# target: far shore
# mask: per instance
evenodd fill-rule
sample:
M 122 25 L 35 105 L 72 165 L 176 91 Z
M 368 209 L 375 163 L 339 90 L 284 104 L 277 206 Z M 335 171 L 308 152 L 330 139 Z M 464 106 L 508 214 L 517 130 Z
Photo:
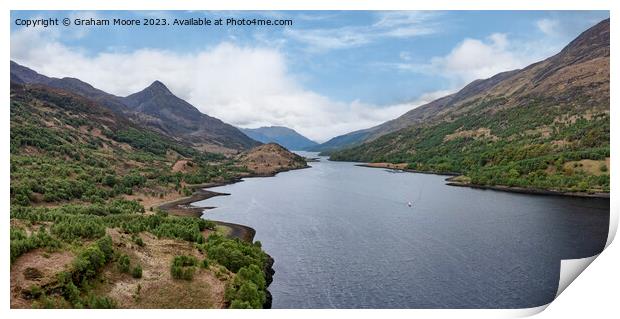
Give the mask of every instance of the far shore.
M 446 176 L 458 176 L 462 174 L 455 172 L 443 172 L 429 171 L 425 171 L 410 169 L 406 168 L 408 164 L 404 163 L 397 164 L 391 163 L 364 163 L 362 164 L 356 164 L 356 166 L 374 168 L 379 168 L 395 170 L 414 173 L 425 174 L 439 175 Z
M 282 169 L 272 173 L 266 174 L 253 174 L 235 178 L 229 181 L 186 185 L 194 191 L 191 196 L 181 197 L 172 200 L 159 205 L 158 208 L 174 215 L 201 218 L 205 210 L 215 208 L 211 206 L 193 206 L 194 203 L 217 196 L 227 196 L 231 194 L 216 192 L 207 189 L 232 184 L 243 181 L 244 178 L 267 177 L 275 177 L 278 173 L 301 169 L 312 167 L 308 165 L 304 167 L 288 169 Z M 241 240 L 252 243 L 256 232 L 254 228 L 244 225 L 208 219 L 219 225 L 230 229 L 230 232 L 226 235 L 232 238 L 238 238 Z
M 456 180 L 455 177 L 462 175 L 462 174 L 454 172 L 444 172 L 422 171 L 410 169 L 406 169 L 406 164 L 380 163 L 367 163 L 363 164 L 356 164 L 356 166 L 374 168 L 390 169 L 413 173 L 430 174 L 448 176 L 445 180 L 449 186 L 466 187 L 507 192 L 529 194 L 536 195 L 559 196 L 573 197 L 592 198 L 610 198 L 610 193 L 597 192 L 593 193 L 581 192 L 566 192 L 555 190 L 549 190 L 533 188 L 516 187 L 501 185 L 480 185 Z

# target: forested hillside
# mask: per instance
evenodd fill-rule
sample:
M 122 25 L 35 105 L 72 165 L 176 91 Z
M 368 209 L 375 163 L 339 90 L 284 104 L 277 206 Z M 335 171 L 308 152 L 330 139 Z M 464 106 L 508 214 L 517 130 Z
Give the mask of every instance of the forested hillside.
M 267 286 L 269 258 L 259 244 L 228 238 L 226 229 L 204 219 L 169 215 L 157 207 L 164 202 L 193 194 L 192 184 L 227 182 L 254 173 L 235 159 L 194 149 L 191 144 L 178 142 L 163 134 L 130 121 L 97 102 L 66 90 L 40 85 L 12 82 L 10 107 L 11 197 L 11 308 L 41 307 L 48 308 L 160 308 L 165 307 L 186 308 L 236 307 L 257 309 L 269 304 Z M 189 290 L 196 294 L 185 295 Z
M 377 137 L 361 145 L 333 153 L 330 159 L 375 162 L 406 163 L 410 169 L 438 172 L 456 172 L 464 175 L 459 178 L 460 182 L 482 185 L 501 185 L 564 191 L 609 192 L 610 121 L 609 112 L 609 20 L 605 20 L 582 34 L 556 55 L 520 70 L 502 74 L 487 80 L 474 82 L 455 95 L 428 104 L 412 111 L 397 120 L 404 128 Z M 396 124 L 388 121 L 387 126 Z

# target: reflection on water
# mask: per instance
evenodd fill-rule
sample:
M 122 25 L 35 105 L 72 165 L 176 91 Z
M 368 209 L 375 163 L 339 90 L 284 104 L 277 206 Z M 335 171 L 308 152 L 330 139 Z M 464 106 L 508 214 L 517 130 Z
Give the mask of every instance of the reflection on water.
M 324 160 L 311 163 L 312 168 L 282 173 L 270 178 L 249 178 L 242 182 L 212 189 L 233 195 L 212 198 L 196 205 L 217 206 L 204 214 L 205 218 L 244 224 L 257 229 L 256 239 L 261 241 L 265 250 L 274 257 L 276 274 L 270 287 L 274 308 L 513 308 L 532 307 L 548 303 L 555 295 L 559 278 L 560 259 L 587 257 L 601 252 L 606 240 L 609 220 L 609 200 L 538 196 L 446 186 L 442 176 L 406 173 L 396 174 L 388 170 L 358 167 L 351 163 L 333 162 Z

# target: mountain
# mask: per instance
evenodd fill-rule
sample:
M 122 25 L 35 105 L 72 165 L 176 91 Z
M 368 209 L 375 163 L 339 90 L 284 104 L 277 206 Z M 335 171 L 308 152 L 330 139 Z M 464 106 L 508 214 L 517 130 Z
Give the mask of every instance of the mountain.
M 235 127 L 225 123 L 220 120 L 202 113 L 196 108 L 187 102 L 177 97 L 160 81 L 154 81 L 150 86 L 141 91 L 123 98 L 122 102 L 133 112 L 139 115 L 140 121 L 152 127 L 159 129 L 169 135 L 183 138 L 197 145 L 214 144 L 225 148 L 240 149 L 247 149 L 260 144 L 249 138 Z
M 396 119 L 353 135 L 349 147 L 332 153 L 331 159 L 376 162 L 408 163 L 409 168 L 427 171 L 463 173 L 462 180 L 472 184 L 516 186 L 577 191 L 609 191 L 609 75 L 609 18 L 587 30 L 570 43 L 558 54 L 522 69 L 501 73 L 488 79 L 474 81 L 458 92 L 439 99 L 410 111 Z
M 518 70 L 500 73 L 488 79 L 474 81 L 455 93 L 438 99 L 414 109 L 395 119 L 370 128 L 356 131 L 339 136 L 333 138 L 324 143 L 314 147 L 310 150 L 330 153 L 342 149 L 349 148 L 375 139 L 383 135 L 405 128 L 414 124 L 422 123 L 437 116 L 441 116 L 443 110 L 447 109 L 461 101 L 466 100 L 494 86 L 494 85 L 516 73 Z
M 383 135 L 417 124 L 442 118 L 446 116 L 445 111 L 449 112 L 470 100 L 477 99 L 486 94 L 503 94 L 497 90 L 515 90 L 511 97 L 524 97 L 535 85 L 535 91 L 529 93 L 542 93 L 547 87 L 556 89 L 562 84 L 554 81 L 558 78 L 551 78 L 552 73 L 558 75 L 559 67 L 573 63 L 570 59 L 585 58 L 594 53 L 578 51 L 585 46 L 585 41 L 589 41 L 595 51 L 605 48 L 606 43 L 609 51 L 609 32 L 595 35 L 590 39 L 586 33 L 579 37 L 557 55 L 546 60 L 532 65 L 520 70 L 514 70 L 500 73 L 490 78 L 473 81 L 458 92 L 438 99 L 414 109 L 397 118 L 374 127 L 350 133 L 336 137 L 311 149 L 328 153 L 338 150 L 358 145 L 362 143 L 371 141 Z M 592 28 L 593 32 L 608 25 L 608 21 Z M 539 72 L 538 76 L 523 77 L 527 72 Z M 572 70 L 562 70 L 568 72 L 577 72 L 574 67 Z M 533 81 L 528 84 L 529 79 Z
M 240 128 L 241 131 L 251 138 L 262 143 L 276 143 L 281 145 L 290 150 L 304 150 L 317 145 L 317 143 L 309 139 L 290 128 L 279 126 L 271 126 L 269 127 L 263 127 L 251 129 L 247 128 Z
M 68 91 L 95 101 L 109 109 L 116 112 L 121 113 L 125 111 L 126 107 L 122 102 L 122 98 L 118 97 L 95 88 L 89 84 L 78 79 L 66 77 L 64 78 L 53 78 L 42 75 L 31 69 L 21 65 L 11 60 L 10 66 L 11 82 L 30 84 L 42 84 L 50 87 Z
M 156 81 L 148 87 L 141 91 L 125 97 L 116 96 L 95 88 L 89 84 L 74 78 L 53 78 L 42 75 L 11 60 L 11 81 L 16 83 L 33 84 L 39 84 L 67 91 L 89 99 L 108 109 L 124 116 L 136 123 L 154 129 L 176 140 L 192 142 L 195 146 L 204 150 L 216 152 L 228 152 L 238 150 L 245 150 L 260 144 L 245 135 L 233 126 L 202 113 L 195 107 L 174 95 L 163 83 Z
M 332 138 L 324 143 L 317 145 L 308 148 L 308 151 L 320 152 L 324 155 L 332 152 L 361 144 L 371 133 L 374 128 L 365 129 L 352 132 Z

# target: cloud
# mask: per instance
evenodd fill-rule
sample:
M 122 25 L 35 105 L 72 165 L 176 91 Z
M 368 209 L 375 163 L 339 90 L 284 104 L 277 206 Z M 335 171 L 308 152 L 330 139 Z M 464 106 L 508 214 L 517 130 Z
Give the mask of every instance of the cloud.
M 511 70 L 522 68 L 552 54 L 558 50 L 558 46 L 547 43 L 542 50 L 544 42 L 536 41 L 531 42 L 515 41 L 510 40 L 506 34 L 500 33 L 494 33 L 483 39 L 466 38 L 455 46 L 450 52 L 443 56 L 436 56 L 430 59 L 430 62 L 424 64 L 410 63 L 407 54 L 401 54 L 401 61 L 396 63 L 388 63 L 384 65 L 403 71 L 407 71 L 432 75 L 438 75 L 447 78 L 451 81 L 451 87 L 461 87 L 474 80 L 488 78 L 498 73 Z
M 440 15 L 435 12 L 405 11 L 391 11 L 379 13 L 379 20 L 372 27 L 380 29 L 377 33 L 378 36 L 383 36 L 400 38 L 404 38 L 432 34 L 438 31 L 437 24 L 432 21 Z
M 558 34 L 558 30 L 557 29 L 559 24 L 558 20 L 547 19 L 545 18 L 546 19 L 541 19 L 535 22 L 538 29 L 546 35 L 549 36 L 554 36 Z
M 285 30 L 284 35 L 291 39 L 302 43 L 306 45 L 308 50 L 315 53 L 333 50 L 357 47 L 372 43 L 382 38 L 406 38 L 432 34 L 438 31 L 434 18 L 438 16 L 438 13 L 411 11 L 396 11 L 392 12 L 380 12 L 376 14 L 377 18 L 375 22 L 370 25 L 349 26 L 334 28 L 310 29 L 289 29 Z
M 399 55 L 400 59 L 406 61 L 410 61 L 411 59 L 411 54 L 408 52 L 403 51 L 399 53 Z
M 324 52 L 329 50 L 355 47 L 367 44 L 371 42 L 372 36 L 366 32 L 361 31 L 356 27 L 341 27 L 343 28 L 331 29 L 316 29 L 310 30 L 290 29 L 286 29 L 284 33 L 287 37 L 305 44 L 308 46 L 309 51 L 318 52 Z
M 465 83 L 482 78 L 487 78 L 501 72 L 522 67 L 526 64 L 527 57 L 523 57 L 512 51 L 509 46 L 509 42 L 505 34 L 494 33 L 484 40 L 472 39 L 466 39 L 458 45 L 448 54 L 442 57 L 435 57 L 431 59 L 431 68 L 438 70 L 459 81 Z
M 379 107 L 356 101 L 346 103 L 334 100 L 302 87 L 297 77 L 288 70 L 285 55 L 276 48 L 268 47 L 241 46 L 227 42 L 192 53 L 182 53 L 151 49 L 141 49 L 129 52 L 104 52 L 89 55 L 78 48 L 69 47 L 57 41 L 58 34 L 21 29 L 11 35 L 11 58 L 48 76 L 61 77 L 76 77 L 112 94 L 124 96 L 141 90 L 155 80 L 161 80 L 177 95 L 191 103 L 203 112 L 229 123 L 243 127 L 253 127 L 265 125 L 286 125 L 315 140 L 324 141 L 334 136 L 373 126 L 396 117 L 409 110 L 410 106 L 405 104 L 383 107 Z

